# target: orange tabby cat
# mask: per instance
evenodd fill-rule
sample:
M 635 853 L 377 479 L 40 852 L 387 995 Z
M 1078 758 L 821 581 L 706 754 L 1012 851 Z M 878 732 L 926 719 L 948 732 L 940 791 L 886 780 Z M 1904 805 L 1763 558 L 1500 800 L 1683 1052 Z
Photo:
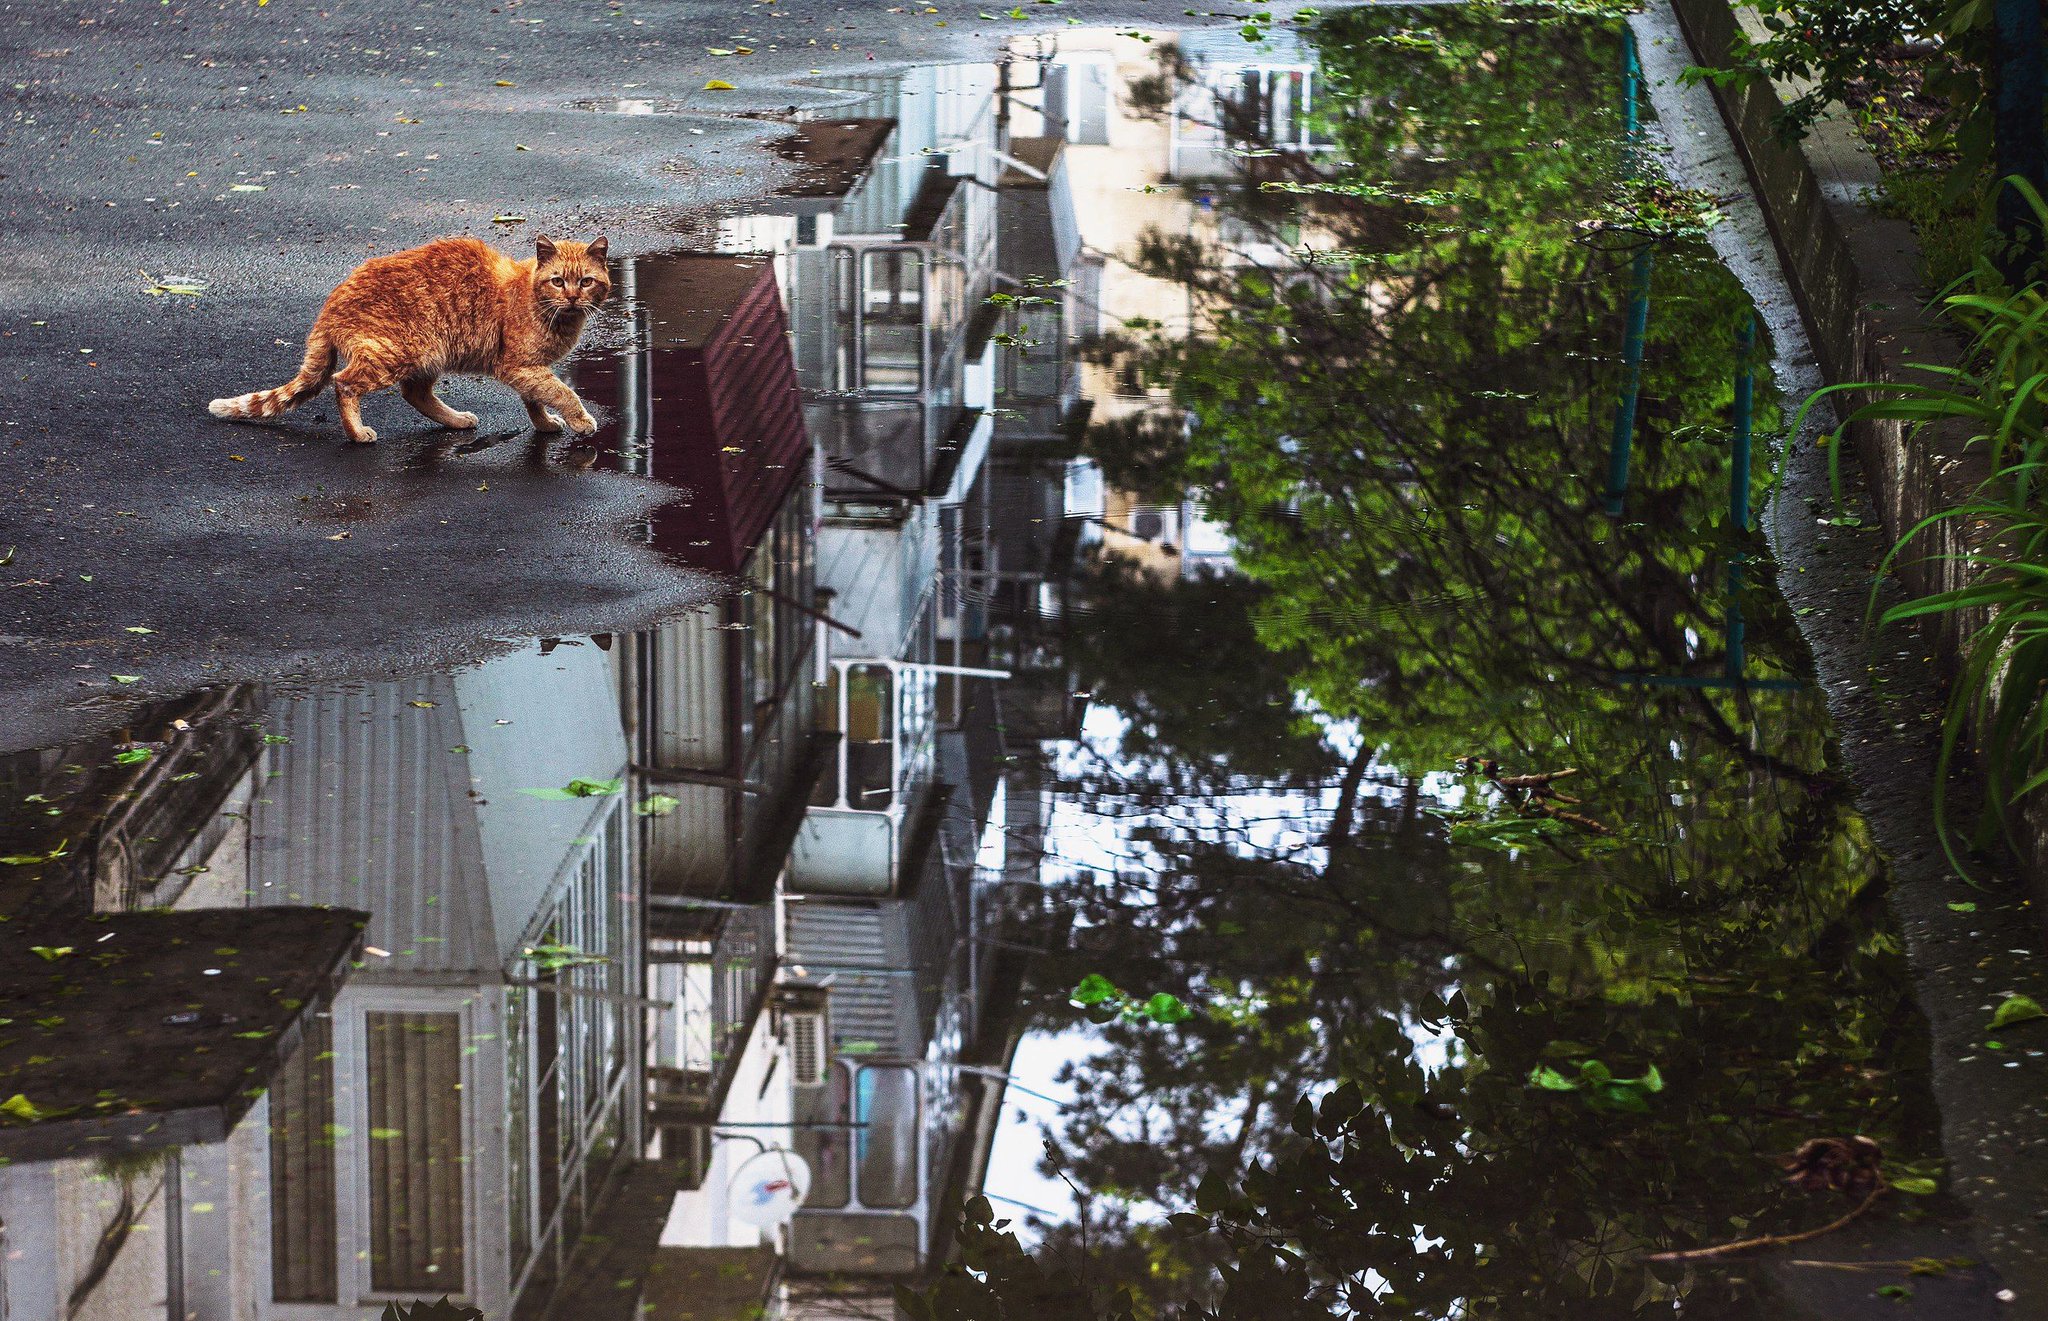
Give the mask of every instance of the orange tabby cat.
M 332 379 L 344 431 L 356 443 L 373 443 L 377 434 L 360 421 L 360 400 L 366 395 L 396 383 L 406 401 L 427 418 L 447 428 L 474 428 L 476 416 L 449 408 L 433 391 L 443 373 L 491 375 L 519 392 L 535 431 L 552 432 L 560 428 L 547 409 L 556 409 L 574 434 L 589 435 L 598 425 L 573 390 L 549 369 L 575 345 L 589 313 L 608 293 L 607 240 L 556 243 L 543 235 L 535 239 L 536 257 L 515 262 L 481 240 L 444 237 L 414 249 L 369 260 L 352 272 L 330 295 L 309 333 L 302 365 L 294 379 L 276 388 L 212 401 L 208 410 L 223 419 L 272 417 L 309 400 Z

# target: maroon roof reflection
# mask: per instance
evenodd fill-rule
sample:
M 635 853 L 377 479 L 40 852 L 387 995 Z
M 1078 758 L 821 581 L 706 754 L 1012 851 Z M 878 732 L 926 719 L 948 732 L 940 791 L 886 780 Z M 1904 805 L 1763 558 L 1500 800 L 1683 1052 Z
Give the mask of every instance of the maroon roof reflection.
M 603 404 L 625 425 L 622 446 L 646 446 L 643 463 L 625 465 L 681 489 L 682 496 L 652 516 L 654 546 L 683 563 L 715 572 L 734 573 L 743 565 L 779 508 L 811 470 L 811 453 L 783 307 L 770 257 L 682 253 L 639 258 L 630 263 L 642 348 L 636 355 L 578 364 L 577 387 L 586 397 Z

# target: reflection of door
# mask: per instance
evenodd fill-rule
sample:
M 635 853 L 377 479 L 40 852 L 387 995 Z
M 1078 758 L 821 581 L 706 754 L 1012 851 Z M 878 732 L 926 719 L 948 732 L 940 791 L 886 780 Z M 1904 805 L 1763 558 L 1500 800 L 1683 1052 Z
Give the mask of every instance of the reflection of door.
M 461 1293 L 465 1291 L 465 1214 L 461 1079 L 463 1046 L 459 1014 L 370 1012 L 365 1023 L 369 1133 L 370 1287 L 379 1294 Z

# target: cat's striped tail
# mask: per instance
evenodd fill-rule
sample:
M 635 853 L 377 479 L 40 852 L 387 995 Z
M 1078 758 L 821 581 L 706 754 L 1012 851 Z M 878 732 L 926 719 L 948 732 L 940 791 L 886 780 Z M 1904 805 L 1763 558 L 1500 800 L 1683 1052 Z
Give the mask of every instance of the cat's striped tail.
M 275 416 L 298 406 L 319 392 L 333 374 L 337 355 L 326 334 L 317 326 L 308 337 L 304 358 L 298 373 L 289 381 L 278 387 L 231 397 L 216 398 L 208 406 L 214 416 L 224 418 L 261 418 Z

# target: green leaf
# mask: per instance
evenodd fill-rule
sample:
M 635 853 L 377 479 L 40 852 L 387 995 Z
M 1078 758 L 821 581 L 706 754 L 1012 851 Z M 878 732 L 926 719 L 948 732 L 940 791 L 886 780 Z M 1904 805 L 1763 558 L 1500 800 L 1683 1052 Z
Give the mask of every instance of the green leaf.
M 1989 1025 L 1994 1030 L 2018 1023 L 2048 1017 L 2048 1011 L 2044 1011 L 2034 1000 L 2024 995 L 2014 994 L 2006 998 L 1996 1009 Z
M 1922 1176 L 1900 1176 L 1889 1179 L 1889 1186 L 1898 1191 L 1917 1196 L 1933 1195 L 1937 1190 L 1937 1184 L 1934 1179 Z
M 1965 914 L 1977 912 L 1977 906 L 1973 901 L 1948 902 L 1947 907 L 1952 911 Z
M 565 787 L 567 793 L 573 797 L 583 798 L 616 794 L 622 792 L 625 786 L 625 779 L 593 779 L 578 777 L 572 779 Z
M 0 1111 L 24 1121 L 33 1122 L 42 1118 L 43 1114 L 24 1094 L 16 1093 L 0 1103 Z
M 68 840 L 61 842 L 46 853 L 38 854 L 20 854 L 0 855 L 0 865 L 21 866 L 37 865 L 56 860 L 68 855 Z
M 1070 993 L 1070 1002 L 1084 1007 L 1107 1003 L 1122 997 L 1122 992 L 1102 974 L 1091 973 L 1085 976 Z
M 1139 1010 L 1142 1016 L 1161 1024 L 1177 1024 L 1192 1017 L 1192 1011 L 1173 994 L 1159 992 L 1147 999 Z
M 75 947 L 69 946 L 47 946 L 37 945 L 31 947 L 31 951 L 46 961 L 53 962 L 75 952 Z
M 145 748 L 132 748 L 115 753 L 112 759 L 115 763 L 123 765 L 133 765 L 148 761 L 153 755 L 152 750 Z
M 114 682 L 121 684 L 131 684 L 140 680 L 141 676 L 137 675 L 111 674 L 110 677 Z
M 1569 1092 L 1577 1089 L 1577 1084 L 1550 1066 L 1537 1066 L 1530 1074 L 1528 1080 L 1529 1084 L 1540 1089 Z
M 663 817 L 672 814 L 680 805 L 680 799 L 672 795 L 664 793 L 654 793 L 644 798 L 635 808 L 636 814 L 646 817 Z

